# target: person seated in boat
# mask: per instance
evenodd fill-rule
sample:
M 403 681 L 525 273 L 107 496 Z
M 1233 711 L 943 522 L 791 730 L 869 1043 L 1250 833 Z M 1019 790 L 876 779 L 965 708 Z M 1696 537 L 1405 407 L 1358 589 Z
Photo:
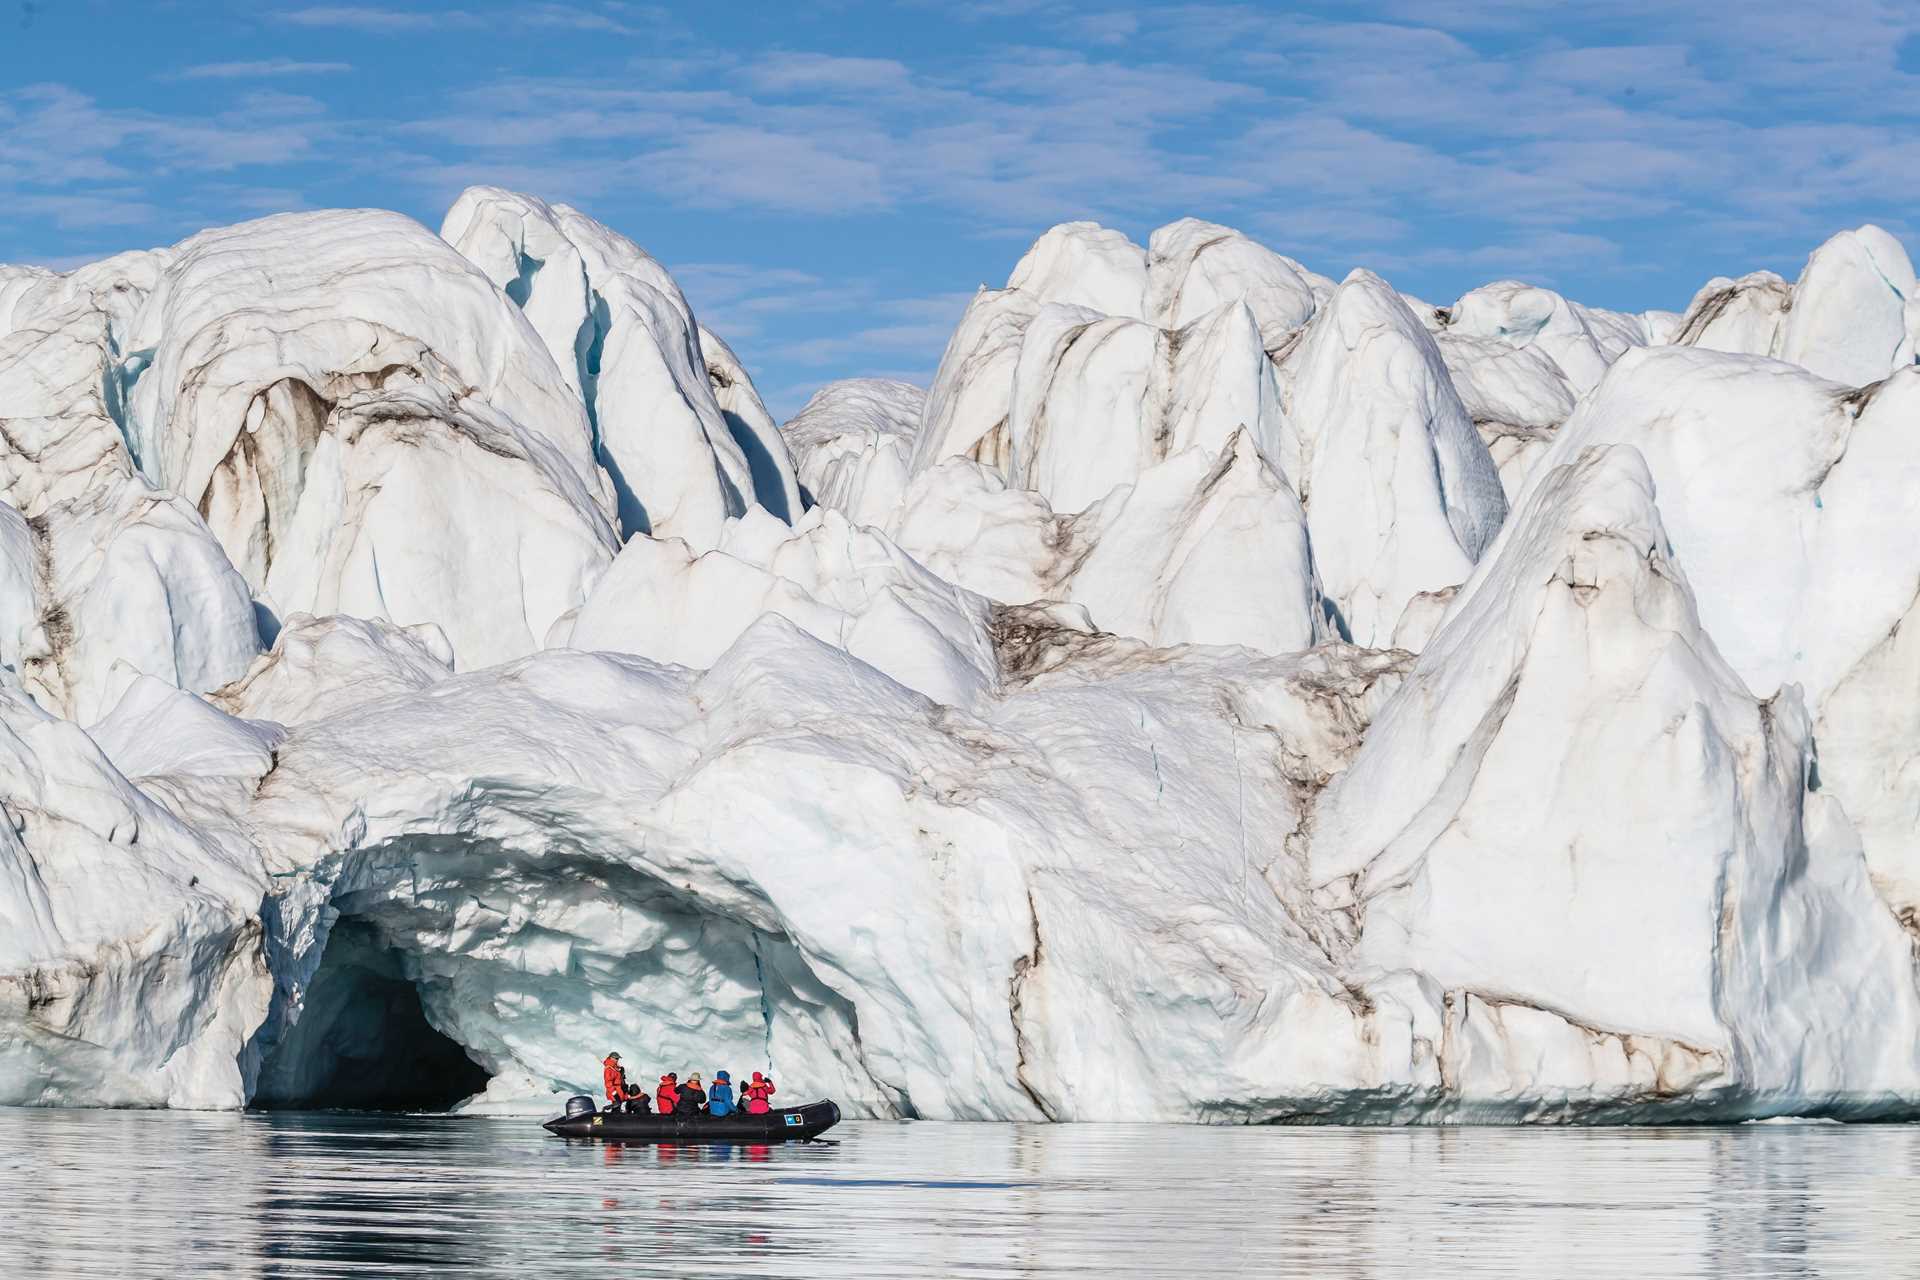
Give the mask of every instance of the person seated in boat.
M 707 1113 L 707 1095 L 701 1084 L 701 1076 L 697 1073 L 693 1073 L 679 1091 L 679 1098 L 675 1108 L 675 1116 L 697 1116 Z
M 751 1081 L 742 1089 L 746 1100 L 745 1110 L 751 1114 L 765 1114 L 772 1109 L 769 1100 L 776 1090 L 771 1078 L 763 1076 L 761 1072 L 756 1071 L 752 1073 Z
M 656 1092 L 656 1099 L 658 1106 L 658 1113 L 663 1116 L 675 1114 L 679 1097 L 679 1089 L 676 1072 L 661 1076 L 659 1087 Z
M 708 1114 L 715 1117 L 723 1117 L 732 1113 L 735 1109 L 734 1095 L 729 1073 L 725 1069 L 715 1072 L 714 1083 L 708 1095 Z

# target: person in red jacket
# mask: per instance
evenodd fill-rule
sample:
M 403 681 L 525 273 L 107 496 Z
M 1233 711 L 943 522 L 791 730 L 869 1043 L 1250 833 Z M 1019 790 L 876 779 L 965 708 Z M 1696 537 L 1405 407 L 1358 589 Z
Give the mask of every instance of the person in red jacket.
M 754 1071 L 751 1080 L 743 1089 L 742 1093 L 746 1100 L 746 1111 L 751 1114 L 765 1114 L 771 1110 L 769 1099 L 776 1090 L 772 1080 L 763 1076 L 761 1072 Z
M 610 1052 L 603 1061 L 603 1078 L 608 1105 L 606 1110 L 617 1111 L 632 1096 L 629 1092 L 624 1070 L 620 1063 L 620 1055 L 616 1052 Z
M 657 1110 L 660 1115 L 669 1116 L 673 1114 L 678 1103 L 679 1095 L 677 1073 L 669 1073 L 662 1076 L 656 1095 Z
M 603 1074 L 608 1112 L 617 1112 L 623 1109 L 632 1113 L 643 1113 L 649 1110 L 651 1104 L 647 1093 L 629 1083 L 617 1052 L 610 1052 L 603 1061 Z

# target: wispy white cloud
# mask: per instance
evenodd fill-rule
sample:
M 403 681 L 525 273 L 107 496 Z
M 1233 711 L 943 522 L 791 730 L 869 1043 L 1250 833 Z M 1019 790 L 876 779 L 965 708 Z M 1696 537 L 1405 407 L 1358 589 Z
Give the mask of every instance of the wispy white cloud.
M 829 281 L 817 274 L 795 268 L 759 263 L 733 262 L 697 262 L 674 266 L 671 272 L 706 327 L 738 339 L 760 336 L 769 321 L 777 322 L 788 317 L 839 313 L 871 301 L 875 294 L 868 282 Z
M 1536 230 L 1522 232 L 1508 239 L 1463 246 L 1434 245 L 1371 256 L 1364 265 L 1383 273 L 1440 268 L 1480 281 L 1502 278 L 1517 278 L 1548 286 L 1559 286 L 1570 267 L 1582 271 L 1624 263 L 1624 247 L 1610 237 L 1584 233 Z
M 285 57 L 277 57 L 263 60 L 208 63 L 185 68 L 174 76 L 180 79 L 244 79 L 336 74 L 353 71 L 352 64 L 338 61 L 301 61 Z
M 682 263 L 671 270 L 707 328 L 744 339 L 798 320 L 814 331 L 803 339 L 786 341 L 780 354 L 801 363 L 818 364 L 862 350 L 887 351 L 941 349 L 972 294 L 957 292 L 891 297 L 874 278 L 829 279 L 805 270 L 754 263 Z
M 505 6 L 486 12 L 450 7 L 417 8 L 370 5 L 314 5 L 276 11 L 272 16 L 283 23 L 312 28 L 333 28 L 380 32 L 493 27 L 512 31 L 529 27 L 626 35 L 634 35 L 668 21 L 664 11 L 656 8 L 615 3 L 596 5 L 548 1 Z
M 447 8 L 426 10 L 350 5 L 318 5 L 274 12 L 272 16 L 279 21 L 298 26 L 318 28 L 340 28 L 367 31 L 395 32 L 443 27 L 471 27 L 481 25 L 480 15 L 464 10 Z
M 1081 38 L 1097 46 L 1115 46 L 1124 44 L 1139 32 L 1141 24 L 1138 14 L 1122 11 L 1102 13 L 1087 13 L 1076 18 L 1072 24 L 1073 31 Z
M 947 293 L 927 296 L 890 299 L 867 308 L 863 314 L 879 322 L 853 326 L 850 330 L 773 344 L 768 354 L 797 365 L 816 366 L 861 362 L 860 373 L 868 376 L 877 363 L 890 364 L 899 361 L 903 354 L 939 354 L 972 296 L 968 293 Z
M 613 6 L 611 11 L 598 11 L 581 5 L 560 3 L 540 3 L 514 10 L 507 20 L 532 26 L 623 35 L 640 35 L 645 27 L 625 19 L 623 12 L 629 6 Z
M 119 191 L 98 190 L 80 194 L 27 194 L 14 197 L 5 202 L 11 215 L 27 215 L 46 218 L 62 230 L 74 230 L 138 226 L 152 218 L 159 210 L 136 189 L 131 188 Z
M 242 211 L 251 215 L 266 215 L 304 210 L 313 207 L 303 192 L 294 188 L 275 186 L 211 185 L 202 192 L 202 198 L 212 197 L 223 207 Z
M 759 58 L 745 68 L 744 79 L 758 90 L 779 94 L 815 92 L 833 96 L 864 95 L 874 93 L 910 93 L 916 90 L 914 74 L 906 64 L 893 59 L 842 56 L 818 53 L 777 51 Z
M 246 93 L 208 114 L 181 115 L 103 106 L 93 98 L 60 85 L 36 85 L 0 94 L 0 216 L 16 227 L 36 222 L 62 233 L 62 243 L 74 232 L 109 230 L 137 245 L 172 238 L 216 221 L 302 206 L 307 201 L 297 189 L 284 187 L 242 189 L 228 182 L 224 175 L 297 164 L 335 135 L 321 104 L 307 97 L 273 92 Z
M 327 109 L 322 102 L 312 96 L 274 91 L 258 90 L 241 94 L 232 105 L 230 115 L 244 116 L 256 121 L 274 119 L 317 118 L 326 114 Z
M 104 107 L 91 97 L 61 85 L 35 85 L 0 96 L 0 160 L 16 183 L 37 187 L 57 187 L 96 182 L 120 183 L 150 175 L 158 165 L 212 173 L 249 165 L 278 165 L 301 159 L 331 128 L 323 119 L 288 119 L 287 106 L 303 100 L 280 94 L 266 100 L 277 108 L 266 120 L 240 106 L 208 115 L 186 116 Z

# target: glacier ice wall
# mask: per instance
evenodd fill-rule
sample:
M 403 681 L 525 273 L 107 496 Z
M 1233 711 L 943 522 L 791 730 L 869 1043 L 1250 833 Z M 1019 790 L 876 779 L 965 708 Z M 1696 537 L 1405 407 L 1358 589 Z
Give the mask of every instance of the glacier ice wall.
M 771 1067 L 786 1094 L 829 1093 L 855 1114 L 976 1119 L 1575 1121 L 1920 1113 L 1919 605 L 1920 390 L 1912 265 L 1883 230 L 1847 231 L 1817 249 L 1795 285 L 1766 273 L 1709 282 L 1684 315 L 1611 313 L 1511 280 L 1434 307 L 1363 271 L 1336 283 L 1233 229 L 1185 218 L 1137 242 L 1089 222 L 1054 227 L 961 317 L 930 388 L 863 378 L 828 386 L 777 426 L 743 362 L 640 246 L 570 207 L 474 187 L 434 233 L 392 213 L 327 211 L 269 218 L 64 272 L 0 267 L 0 1103 L 204 1107 L 341 1104 L 545 1110 L 618 1047 L 638 1071 Z

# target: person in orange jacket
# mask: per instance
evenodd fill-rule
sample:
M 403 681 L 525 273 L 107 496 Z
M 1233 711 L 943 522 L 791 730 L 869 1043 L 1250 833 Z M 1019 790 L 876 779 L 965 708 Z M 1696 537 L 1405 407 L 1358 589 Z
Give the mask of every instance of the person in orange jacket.
M 776 1090 L 772 1080 L 763 1076 L 761 1072 L 754 1071 L 751 1080 L 741 1091 L 746 1100 L 746 1111 L 751 1114 L 765 1114 L 771 1110 L 769 1098 Z
M 603 1061 L 603 1072 L 608 1112 L 619 1112 L 623 1107 L 627 1112 L 643 1113 L 650 1109 L 650 1100 L 643 1090 L 634 1088 L 628 1081 L 618 1053 L 611 1051 Z
M 603 1061 L 603 1077 L 609 1112 L 619 1110 L 630 1096 L 624 1070 L 620 1062 L 620 1055 L 616 1052 L 610 1052 Z
M 665 1116 L 672 1115 L 677 1107 L 679 1096 L 677 1073 L 669 1073 L 662 1076 L 656 1096 L 658 1114 Z

